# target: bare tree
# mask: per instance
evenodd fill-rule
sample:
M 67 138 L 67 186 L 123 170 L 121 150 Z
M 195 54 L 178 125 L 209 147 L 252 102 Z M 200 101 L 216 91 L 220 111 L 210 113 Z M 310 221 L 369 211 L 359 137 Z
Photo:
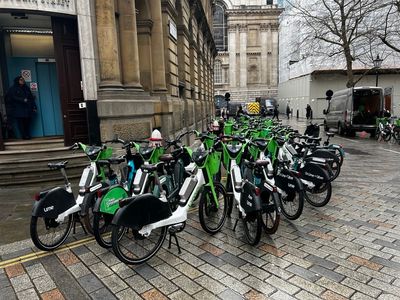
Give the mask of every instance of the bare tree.
M 302 51 L 309 55 L 322 57 L 326 60 L 329 59 L 332 63 L 337 65 L 344 60 L 347 73 L 347 87 L 353 87 L 356 81 L 354 77 L 353 64 L 356 60 L 362 62 L 364 56 L 370 56 L 370 51 L 377 39 L 370 38 L 376 36 L 377 28 L 381 25 L 378 16 L 382 8 L 386 6 L 388 1 L 395 1 L 393 0 L 287 0 L 292 14 L 300 19 L 298 47 L 302 47 Z
M 391 49 L 399 53 L 400 53 L 400 26 L 398 21 L 400 18 L 400 0 L 389 0 L 386 7 L 384 8 L 385 12 L 384 17 L 384 23 L 382 27 L 378 32 L 378 36 L 383 43 Z

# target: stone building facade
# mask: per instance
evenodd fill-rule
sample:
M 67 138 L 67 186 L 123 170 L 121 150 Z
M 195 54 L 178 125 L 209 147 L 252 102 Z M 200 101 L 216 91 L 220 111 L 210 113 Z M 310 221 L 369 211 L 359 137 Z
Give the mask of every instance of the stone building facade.
M 216 52 L 211 32 L 212 16 L 212 8 L 211 1 L 190 0 L 161 0 L 137 1 L 121 0 L 117 1 L 107 0 L 96 0 L 96 22 L 99 59 L 99 83 L 97 107 L 102 137 L 110 137 L 115 133 L 125 137 L 149 137 L 151 128 L 160 127 L 163 134 L 171 134 L 181 130 L 195 128 L 200 129 L 206 127 L 206 119 L 213 114 L 212 98 L 213 94 L 213 63 Z
M 266 98 L 277 97 L 278 75 L 278 42 L 279 16 L 282 10 L 276 1 L 220 1 L 215 2 L 214 21 L 214 37 L 218 51 L 214 67 L 214 79 L 216 95 L 223 95 L 229 91 L 231 95 L 231 100 L 244 102 L 255 101 L 257 97 Z
M 0 112 L 3 120 L 7 118 L 8 111 L 4 98 L 16 75 L 25 74 L 27 83 L 35 95 L 38 112 L 33 118 L 33 137 L 64 136 L 66 146 L 77 141 L 97 142 L 106 140 L 117 134 L 124 139 L 149 137 L 153 128 L 160 128 L 164 135 L 169 136 L 186 129 L 204 129 L 214 110 L 213 99 L 213 67 L 216 50 L 212 34 L 212 0 L 105 0 L 83 1 L 79 0 L 37 1 L 3 0 L 0 4 Z M 0 150 L 3 141 L 10 138 L 0 131 Z M 52 78 L 52 86 L 43 78 Z M 53 127 L 57 130 L 47 130 Z

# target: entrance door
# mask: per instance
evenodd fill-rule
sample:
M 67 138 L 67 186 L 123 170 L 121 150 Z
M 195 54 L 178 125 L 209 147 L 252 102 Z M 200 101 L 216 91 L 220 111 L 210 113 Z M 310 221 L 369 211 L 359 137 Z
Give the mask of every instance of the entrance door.
M 41 116 L 42 116 L 43 135 L 46 136 L 63 135 L 62 117 L 59 93 L 59 89 L 55 63 L 37 63 L 36 68 L 38 84 L 38 94 L 37 105 L 40 105 Z
M 52 17 L 53 36 L 54 42 L 55 55 L 57 66 L 57 71 L 60 84 L 60 95 L 63 114 L 63 120 L 65 140 L 65 145 L 70 145 L 76 141 L 88 143 L 88 129 L 85 109 L 79 109 L 79 103 L 84 101 L 81 85 L 81 75 L 80 58 L 78 34 L 78 26 L 75 18 L 64 18 Z

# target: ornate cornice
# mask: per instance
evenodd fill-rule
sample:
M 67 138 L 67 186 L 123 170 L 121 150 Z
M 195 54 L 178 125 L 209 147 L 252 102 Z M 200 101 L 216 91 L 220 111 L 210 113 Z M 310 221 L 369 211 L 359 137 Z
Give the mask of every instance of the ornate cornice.
M 252 15 L 263 16 L 276 16 L 278 17 L 283 11 L 284 10 L 280 8 L 276 8 L 262 9 L 261 8 L 253 9 L 244 7 L 244 8 L 231 9 L 225 10 L 229 17 L 230 16 L 241 16 L 239 15 L 247 16 Z

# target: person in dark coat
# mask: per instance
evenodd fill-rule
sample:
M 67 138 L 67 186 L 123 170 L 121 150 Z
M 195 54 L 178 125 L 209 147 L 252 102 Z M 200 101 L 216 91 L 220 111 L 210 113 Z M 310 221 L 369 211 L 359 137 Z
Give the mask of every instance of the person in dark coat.
M 276 105 L 273 112 L 273 118 L 271 119 L 275 119 L 275 116 L 276 118 L 279 122 L 279 113 L 278 106 L 280 105 Z
M 286 109 L 286 113 L 288 120 L 289 118 L 289 116 L 291 112 L 291 110 L 289 106 L 290 105 L 287 105 Z
M 308 103 L 306 109 L 306 118 L 309 119 L 311 118 L 311 107 Z
M 37 107 L 36 106 L 34 97 L 22 76 L 19 76 L 14 79 L 14 84 L 8 91 L 6 95 L 7 103 L 8 108 L 9 106 L 8 114 L 17 121 L 18 127 L 20 132 L 23 139 L 31 139 L 30 130 L 31 120 L 33 115 L 36 111 Z

